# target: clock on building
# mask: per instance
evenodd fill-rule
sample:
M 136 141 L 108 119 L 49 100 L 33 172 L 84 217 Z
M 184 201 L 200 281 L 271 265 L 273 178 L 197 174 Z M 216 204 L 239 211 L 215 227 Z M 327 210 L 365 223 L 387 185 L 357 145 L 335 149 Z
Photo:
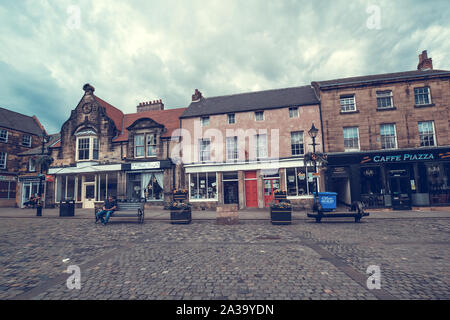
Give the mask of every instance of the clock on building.
M 91 112 L 92 110 L 92 106 L 89 104 L 87 103 L 83 105 L 82 108 L 83 113 L 87 114 Z

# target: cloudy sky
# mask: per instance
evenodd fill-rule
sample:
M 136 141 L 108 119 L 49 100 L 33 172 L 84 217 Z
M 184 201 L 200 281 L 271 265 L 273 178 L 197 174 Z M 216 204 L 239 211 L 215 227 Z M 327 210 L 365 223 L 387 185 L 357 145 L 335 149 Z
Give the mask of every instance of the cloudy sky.
M 142 101 L 162 99 L 167 108 L 187 106 L 196 87 L 206 96 L 213 96 L 309 84 L 313 80 L 318 80 L 416 69 L 419 53 L 426 49 L 433 60 L 434 69 L 450 69 L 450 5 L 448 0 L 436 1 L 355 1 L 247 0 L 164 0 L 134 0 L 130 1 L 92 0 L 0 0 L 0 106 L 30 115 L 37 114 L 50 133 L 57 132 L 83 95 L 82 86 L 87 82 L 95 86 L 97 95 L 125 112 L 135 112 L 136 105 Z

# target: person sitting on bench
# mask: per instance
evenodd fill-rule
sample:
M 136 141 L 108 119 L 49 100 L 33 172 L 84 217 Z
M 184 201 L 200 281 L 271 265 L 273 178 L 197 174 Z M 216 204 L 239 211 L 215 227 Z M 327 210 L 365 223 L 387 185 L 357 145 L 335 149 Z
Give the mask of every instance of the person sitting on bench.
M 30 200 L 24 203 L 24 208 L 30 208 L 30 207 L 34 208 L 36 203 L 36 199 L 33 195 L 28 199 Z
M 111 196 L 109 196 L 107 200 L 106 200 L 102 209 L 102 210 L 97 213 L 97 217 L 101 222 L 105 226 L 108 222 L 111 215 L 117 208 L 117 204 L 113 197 Z M 106 215 L 105 220 L 103 217 Z

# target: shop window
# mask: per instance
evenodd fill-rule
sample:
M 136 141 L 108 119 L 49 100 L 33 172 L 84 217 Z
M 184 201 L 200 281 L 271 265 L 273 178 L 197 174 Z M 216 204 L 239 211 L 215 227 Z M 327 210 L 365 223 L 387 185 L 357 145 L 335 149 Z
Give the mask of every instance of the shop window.
M 0 181 L 0 199 L 15 199 L 16 197 L 16 182 L 14 181 Z
M 216 173 L 195 173 L 189 175 L 190 181 L 190 200 L 210 200 L 212 199 L 217 200 L 217 188 Z
M 309 195 L 315 192 L 313 178 L 312 174 L 314 171 L 314 167 L 301 167 L 299 168 L 286 168 L 286 188 L 288 196 L 296 196 Z
M 345 127 L 344 129 L 343 127 L 344 141 L 344 145 L 345 151 L 349 151 L 358 150 L 360 149 L 359 140 L 359 134 L 358 127 Z
M 430 195 L 430 200 L 431 204 L 446 204 L 450 203 L 450 163 L 438 162 L 432 163 L 427 163 L 427 171 L 428 187 Z
M 361 177 L 360 175 L 361 183 L 361 194 L 383 194 L 384 192 L 382 184 L 381 170 L 380 167 L 362 167 L 361 170 Z
M 7 143 L 8 141 L 8 131 L 3 129 L 1 130 L 0 131 L 0 142 Z
M 291 132 L 291 151 L 293 156 L 296 155 L 303 155 L 304 153 L 304 146 L 303 135 L 303 131 L 298 131 L 294 132 Z
M 381 148 L 384 149 L 393 149 L 397 148 L 396 130 L 395 125 L 396 124 L 384 124 L 380 126 L 381 142 Z
M 131 173 L 127 175 L 127 198 L 131 199 L 136 200 L 146 199 L 148 201 L 159 200 L 163 200 L 163 196 L 164 192 L 163 187 L 163 179 L 164 177 L 163 172 L 157 172 L 153 173 Z
M 435 141 L 434 122 L 432 121 L 428 121 L 424 122 L 418 122 L 419 135 L 420 141 L 420 145 L 421 147 L 428 146 L 434 146 L 436 145 Z

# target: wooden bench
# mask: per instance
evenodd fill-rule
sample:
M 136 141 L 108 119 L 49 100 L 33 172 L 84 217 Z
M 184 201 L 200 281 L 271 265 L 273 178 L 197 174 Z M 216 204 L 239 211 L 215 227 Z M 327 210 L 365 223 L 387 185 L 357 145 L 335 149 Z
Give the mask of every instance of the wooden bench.
M 110 219 L 114 217 L 136 217 L 138 221 L 141 225 L 144 221 L 144 202 L 117 202 L 117 208 L 112 215 L 111 213 Z M 95 219 L 95 223 L 99 222 L 98 221 L 97 212 L 101 211 L 103 207 L 103 204 L 96 207 L 94 211 Z
M 360 221 L 362 217 L 369 216 L 369 213 L 364 211 L 364 208 L 361 202 L 354 202 L 348 212 L 325 212 L 321 210 L 321 208 L 320 203 L 317 209 L 317 213 L 307 213 L 307 217 L 311 218 L 315 218 L 317 223 L 320 223 L 322 218 L 337 218 L 350 217 L 354 218 L 355 223 L 359 222 Z

